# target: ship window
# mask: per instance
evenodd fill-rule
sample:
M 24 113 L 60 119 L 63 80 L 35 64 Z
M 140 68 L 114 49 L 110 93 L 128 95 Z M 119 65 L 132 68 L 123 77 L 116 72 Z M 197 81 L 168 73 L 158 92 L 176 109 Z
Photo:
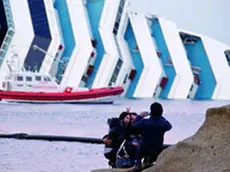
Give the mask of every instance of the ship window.
M 117 35 L 117 29 L 115 27 L 113 30 L 113 34 L 116 35 Z
M 37 81 L 41 81 L 41 76 L 35 76 L 35 80 Z
M 23 76 L 17 76 L 17 81 L 23 81 Z
M 5 51 L 0 51 L 0 57 L 5 57 L 6 54 Z
M 123 14 L 119 13 L 118 12 L 116 20 L 119 24 L 121 19 L 122 16 L 121 15 Z
M 179 33 L 183 43 L 186 44 L 195 44 L 199 39 L 199 37 L 192 35 L 186 34 L 181 32 Z
M 120 69 L 121 67 L 123 63 L 123 62 L 119 57 L 118 63 L 117 61 L 117 65 Z
M 124 6 L 125 2 L 125 0 L 121 0 L 120 3 L 121 6 Z
M 123 63 L 123 61 L 119 58 L 115 67 L 115 68 L 113 72 L 113 74 L 110 80 L 109 85 L 109 86 L 113 86 L 111 85 L 115 84 L 116 81 L 120 71 L 121 67 Z
M 88 78 L 88 76 L 84 75 L 83 75 L 81 79 L 83 82 L 86 82 Z
M 128 76 L 127 73 L 124 79 L 123 83 L 124 85 L 127 81 Z
M 225 53 L 226 59 L 229 65 L 230 63 L 230 50 L 227 50 L 223 53 Z
M 115 22 L 114 28 L 118 30 L 119 24 L 119 22 Z
M 7 50 L 8 48 L 8 44 L 4 43 L 2 47 L 3 50 Z
M 9 30 L 8 35 L 13 36 L 14 36 L 14 31 L 13 30 Z
M 32 77 L 31 76 L 27 76 L 26 79 L 26 81 L 32 81 Z
M 10 43 L 11 39 L 9 36 L 6 36 L 5 38 L 5 42 L 8 43 Z
M 123 9 L 123 7 L 119 7 L 118 10 L 119 13 L 122 13 Z
M 44 79 L 44 81 L 51 81 L 49 77 L 45 76 Z

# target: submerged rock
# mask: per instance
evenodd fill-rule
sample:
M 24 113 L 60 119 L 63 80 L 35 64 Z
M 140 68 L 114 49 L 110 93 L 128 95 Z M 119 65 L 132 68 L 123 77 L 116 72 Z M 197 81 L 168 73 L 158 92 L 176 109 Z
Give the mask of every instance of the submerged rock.
M 211 108 L 207 110 L 206 114 L 206 118 L 204 123 L 196 133 L 192 136 L 167 149 L 160 154 L 154 167 L 151 168 L 145 171 L 148 172 L 180 172 L 178 171 L 185 172 L 230 172 L 230 123 L 230 106 L 225 106 L 217 108 Z

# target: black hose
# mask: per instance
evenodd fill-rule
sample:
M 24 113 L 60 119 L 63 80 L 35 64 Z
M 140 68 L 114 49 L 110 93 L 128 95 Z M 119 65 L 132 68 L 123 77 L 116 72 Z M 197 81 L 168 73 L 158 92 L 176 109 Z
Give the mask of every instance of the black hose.
M 66 136 L 50 135 L 31 135 L 24 133 L 16 133 L 12 134 L 0 134 L 0 138 L 12 138 L 16 139 L 31 140 L 38 140 L 55 141 L 64 141 L 77 142 L 88 143 L 103 144 L 103 140 L 100 138 L 81 137 L 70 136 Z

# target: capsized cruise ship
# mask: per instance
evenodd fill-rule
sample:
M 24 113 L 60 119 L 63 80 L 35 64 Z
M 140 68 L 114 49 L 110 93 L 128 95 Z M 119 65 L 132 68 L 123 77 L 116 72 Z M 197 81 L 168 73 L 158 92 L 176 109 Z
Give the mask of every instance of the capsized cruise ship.
M 93 88 L 110 86 L 115 85 L 122 86 L 125 90 L 122 96 L 130 98 L 148 98 L 153 97 L 165 99 L 195 99 L 209 100 L 213 99 L 230 100 L 230 65 L 230 46 L 206 36 L 194 33 L 181 29 L 173 22 L 155 14 L 145 14 L 134 11 L 130 8 L 131 0 L 1 0 L 0 5 L 0 82 L 1 84 L 9 69 L 8 66 L 12 68 L 20 66 L 25 68 L 26 70 L 46 73 L 56 78 L 58 83 L 63 86 L 77 86 Z M 11 60 L 12 56 L 18 56 L 17 64 Z

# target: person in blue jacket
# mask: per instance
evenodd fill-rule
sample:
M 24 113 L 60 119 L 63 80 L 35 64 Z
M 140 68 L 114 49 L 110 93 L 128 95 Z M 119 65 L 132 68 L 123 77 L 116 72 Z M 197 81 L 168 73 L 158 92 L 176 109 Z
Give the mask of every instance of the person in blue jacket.
M 142 164 L 141 163 L 142 158 L 148 158 L 149 162 L 147 163 L 151 163 L 156 161 L 157 157 L 163 149 L 164 136 L 165 132 L 169 131 L 172 127 L 172 125 L 162 116 L 163 112 L 163 108 L 161 104 L 157 102 L 154 103 L 150 105 L 150 114 L 147 113 L 149 112 L 143 112 L 139 115 L 138 115 L 133 123 L 133 129 L 134 129 L 139 133 L 141 137 L 137 148 L 136 155 L 136 162 L 134 167 L 133 172 L 139 172 L 141 169 Z M 149 118 L 143 118 L 147 116 L 147 115 L 151 115 L 150 116 Z

